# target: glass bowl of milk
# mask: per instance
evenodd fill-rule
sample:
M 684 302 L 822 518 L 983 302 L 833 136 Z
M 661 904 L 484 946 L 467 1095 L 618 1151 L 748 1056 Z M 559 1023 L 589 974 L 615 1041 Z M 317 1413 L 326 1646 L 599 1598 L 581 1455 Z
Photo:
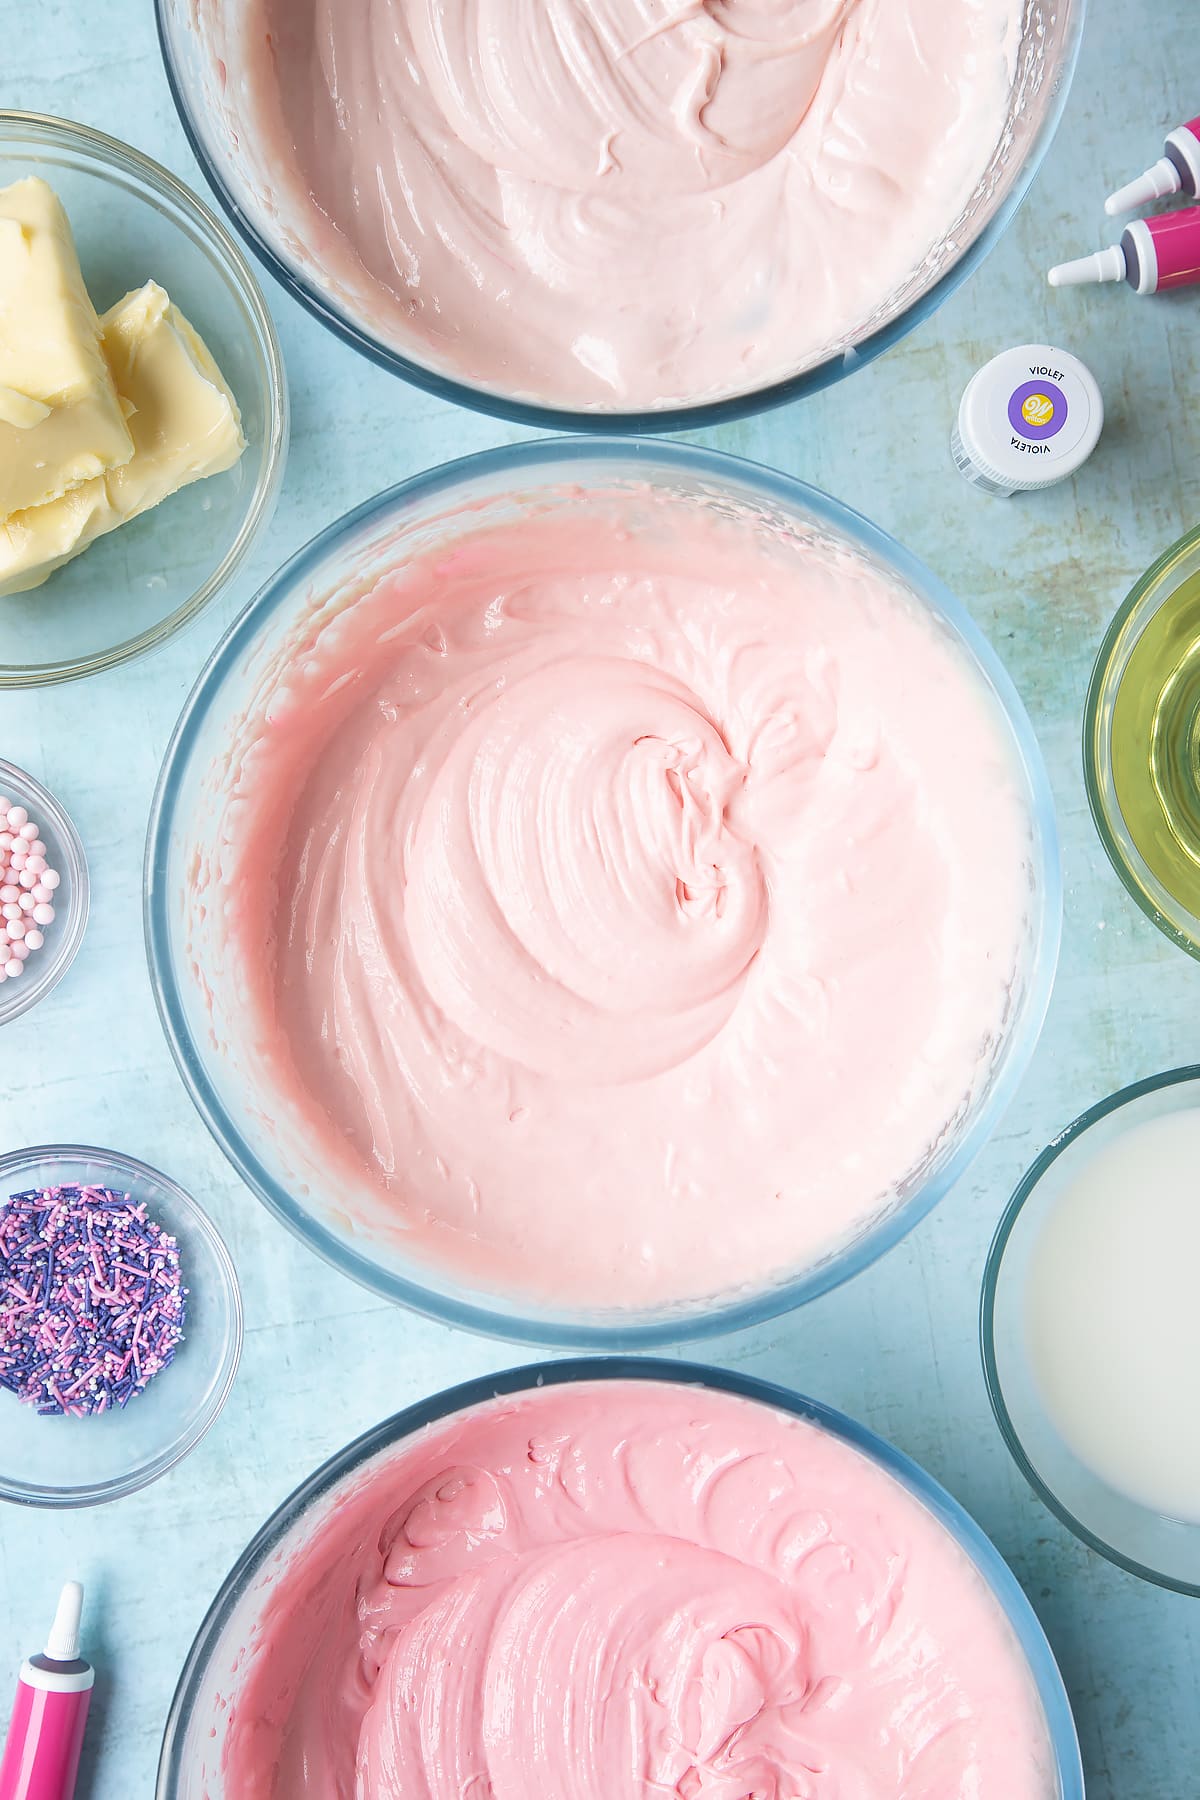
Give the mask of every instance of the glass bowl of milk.
M 1054 1139 L 1022 1179 L 997 1229 L 985 1269 L 981 1313 L 982 1355 L 992 1408 L 1012 1455 L 1039 1497 L 1082 1541 L 1125 1570 L 1175 1591 L 1200 1596 L 1200 1317 L 1194 1286 L 1200 1261 L 1200 1064 L 1169 1071 L 1126 1087 L 1093 1106 Z

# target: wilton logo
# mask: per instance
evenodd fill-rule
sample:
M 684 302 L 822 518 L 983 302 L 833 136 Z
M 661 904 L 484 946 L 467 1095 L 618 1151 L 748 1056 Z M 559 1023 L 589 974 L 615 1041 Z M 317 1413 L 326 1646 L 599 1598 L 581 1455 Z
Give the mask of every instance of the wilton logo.
M 1044 427 L 1050 424 L 1053 419 L 1055 410 L 1053 400 L 1043 392 L 1037 392 L 1027 396 L 1022 404 L 1021 411 L 1024 421 L 1031 426 Z
M 1055 438 L 1067 422 L 1069 409 L 1066 392 L 1054 378 L 1060 372 L 1041 369 L 1031 371 L 1036 378 L 1019 384 L 1010 395 L 1007 408 L 1007 418 L 1012 431 L 1011 448 L 1035 454 L 1048 454 L 1050 450 L 1049 440 Z

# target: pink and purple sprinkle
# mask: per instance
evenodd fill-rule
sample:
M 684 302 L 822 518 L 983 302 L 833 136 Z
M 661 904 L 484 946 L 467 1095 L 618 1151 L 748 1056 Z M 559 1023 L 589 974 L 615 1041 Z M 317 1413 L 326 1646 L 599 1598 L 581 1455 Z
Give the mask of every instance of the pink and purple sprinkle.
M 178 1245 L 130 1196 L 102 1186 L 65 1185 L 13 1194 L 0 1208 L 0 1385 L 43 1414 L 93 1415 L 124 1406 L 173 1360 L 185 1323 L 187 1289 L 182 1286 Z

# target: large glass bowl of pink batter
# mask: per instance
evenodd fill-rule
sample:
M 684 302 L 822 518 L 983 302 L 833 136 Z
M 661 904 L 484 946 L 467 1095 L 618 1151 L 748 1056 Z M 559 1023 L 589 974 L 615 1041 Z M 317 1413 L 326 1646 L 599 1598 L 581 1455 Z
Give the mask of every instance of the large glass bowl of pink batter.
M 998 240 L 1018 209 L 1052 141 L 1066 101 L 1080 44 L 1086 0 L 1021 0 L 1019 35 L 1005 115 L 989 158 L 966 204 L 912 271 L 863 318 L 781 377 L 744 390 L 734 382 L 721 384 L 721 396 L 649 410 L 598 406 L 579 411 L 497 386 L 474 385 L 401 349 L 335 283 L 321 256 L 310 251 L 272 186 L 277 150 L 259 147 L 257 125 L 244 92 L 246 59 L 236 37 L 242 20 L 249 17 L 253 0 L 223 0 L 219 9 L 188 0 L 155 0 L 158 31 L 168 81 L 184 130 L 219 203 L 266 267 L 320 322 L 373 361 L 441 398 L 530 425 L 590 432 L 692 429 L 754 413 L 828 386 L 881 354 L 921 323 L 968 278 Z
M 849 509 L 788 477 L 705 450 L 647 442 L 565 439 L 512 446 L 440 467 L 368 502 L 329 528 L 286 564 L 233 625 L 198 680 L 169 745 L 152 810 L 146 856 L 145 920 L 151 976 L 165 1033 L 191 1097 L 226 1155 L 272 1214 L 333 1266 L 386 1298 L 457 1325 L 529 1343 L 614 1349 L 670 1342 L 748 1325 L 793 1308 L 853 1276 L 904 1236 L 950 1188 L 991 1133 L 1029 1062 L 1048 1003 L 1058 948 L 1061 890 L 1052 800 L 1033 729 L 1000 662 L 961 606 L 903 547 Z M 627 494 L 635 512 L 648 492 L 669 509 L 674 533 L 694 531 L 711 517 L 753 519 L 752 542 L 781 531 L 788 540 L 836 546 L 900 587 L 958 647 L 987 693 L 1027 823 L 1017 961 L 985 1060 L 922 1160 L 836 1243 L 791 1252 L 788 1268 L 701 1299 L 583 1306 L 558 1282 L 549 1300 L 496 1269 L 459 1271 L 413 1244 L 410 1232 L 376 1232 L 350 1202 L 345 1181 L 322 1150 L 301 1143 L 302 1129 L 277 1125 L 288 1114 L 280 1092 L 263 1074 L 240 983 L 222 980 L 220 863 L 240 806 L 230 803 L 242 752 L 232 749 L 265 693 L 288 693 L 281 672 L 299 620 L 337 617 L 382 572 L 465 542 L 486 525 L 526 521 L 563 506 L 598 509 Z
M 916 1502 L 971 1564 L 1011 1641 L 1013 1675 L 1028 1694 L 1031 1723 L 1041 1739 L 1037 1761 L 1046 1800 L 1084 1800 L 1084 1783 L 1077 1737 L 1059 1670 L 1033 1610 L 1010 1570 L 988 1538 L 951 1496 L 911 1460 L 847 1416 L 776 1385 L 709 1367 L 647 1359 L 599 1358 L 542 1363 L 471 1381 L 407 1408 L 350 1443 L 301 1485 L 260 1529 L 229 1573 L 201 1626 L 184 1666 L 169 1713 L 158 1769 L 156 1800 L 237 1800 L 224 1765 L 232 1720 L 243 1724 L 248 1690 L 273 1599 L 302 1566 L 305 1552 L 340 1506 L 439 1429 L 499 1399 L 518 1401 L 532 1391 L 559 1396 L 569 1407 L 571 1389 L 595 1391 L 610 1383 L 645 1383 L 745 1402 L 760 1426 L 780 1415 L 815 1428 L 872 1465 Z M 385 1514 L 404 1496 L 384 1496 Z M 1015 1726 L 1011 1737 L 1014 1753 L 1021 1747 Z

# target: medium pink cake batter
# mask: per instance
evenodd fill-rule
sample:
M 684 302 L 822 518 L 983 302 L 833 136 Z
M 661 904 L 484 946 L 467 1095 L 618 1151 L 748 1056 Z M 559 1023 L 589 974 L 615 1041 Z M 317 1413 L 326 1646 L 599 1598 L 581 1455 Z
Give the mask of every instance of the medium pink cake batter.
M 472 1288 L 580 1308 L 662 1308 L 763 1287 L 809 1265 L 863 1228 L 925 1163 L 988 1076 L 1028 936 L 1030 834 L 1022 787 L 995 704 L 959 649 L 919 605 L 853 554 L 645 495 L 487 526 L 395 570 L 321 629 L 300 623 L 282 679 L 242 734 L 252 744 L 229 794 L 232 843 L 219 869 L 240 1038 L 263 1111 L 312 1154 L 317 1199 Z
M 864 327 L 952 230 L 1002 136 L 1022 12 L 1018 0 L 249 0 L 243 34 L 222 52 L 240 89 L 238 145 L 301 263 L 370 329 L 417 359 L 474 384 L 556 407 L 630 409 L 682 404 L 761 387 L 817 360 Z M 212 0 L 197 0 L 210 32 L 223 29 Z
M 1031 1677 L 998 1605 L 953 1538 L 892 1476 L 822 1429 L 738 1397 L 640 1380 L 555 1386 L 486 1405 L 433 1428 L 385 1460 L 310 1528 L 278 1572 L 237 1681 L 223 1737 L 221 1792 L 235 1800 L 750 1800 L 1049 1800 L 1055 1788 L 1045 1723 Z

